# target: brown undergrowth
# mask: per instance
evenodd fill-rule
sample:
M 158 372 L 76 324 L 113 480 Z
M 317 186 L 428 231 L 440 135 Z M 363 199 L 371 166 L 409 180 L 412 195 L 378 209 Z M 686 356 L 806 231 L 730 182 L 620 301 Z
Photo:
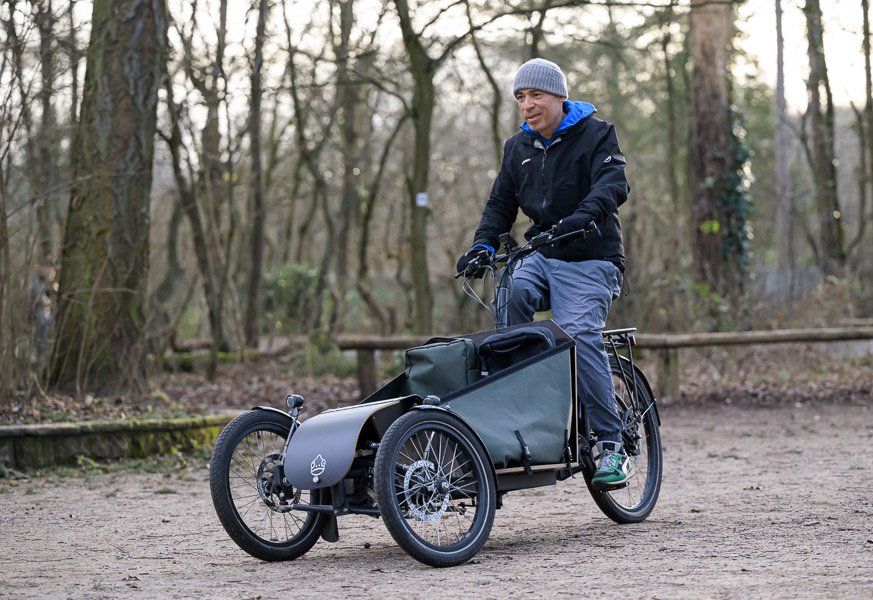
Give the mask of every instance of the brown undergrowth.
M 231 410 L 245 410 L 258 404 L 284 408 L 284 397 L 290 393 L 302 394 L 306 400 L 306 416 L 334 407 L 354 403 L 359 397 L 357 381 L 351 377 L 295 375 L 293 366 L 280 357 L 223 365 L 212 383 L 201 373 L 165 373 L 153 378 L 151 394 L 142 398 L 86 396 L 78 399 L 66 394 L 46 392 L 0 404 L 0 425 L 31 423 L 199 415 Z M 682 403 L 699 404 L 718 403 L 760 405 L 789 403 L 842 402 L 873 404 L 873 343 L 833 343 L 680 350 Z M 652 352 L 643 352 L 638 363 L 653 382 L 657 382 L 657 356 Z

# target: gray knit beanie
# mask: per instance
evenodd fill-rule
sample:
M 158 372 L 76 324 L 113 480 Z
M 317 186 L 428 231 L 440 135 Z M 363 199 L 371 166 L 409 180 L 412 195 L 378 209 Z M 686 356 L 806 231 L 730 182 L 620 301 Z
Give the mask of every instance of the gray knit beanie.
M 565 75 L 557 64 L 541 58 L 534 58 L 523 64 L 518 70 L 515 76 L 513 86 L 513 96 L 521 89 L 534 89 L 544 91 L 564 98 L 568 97 Z

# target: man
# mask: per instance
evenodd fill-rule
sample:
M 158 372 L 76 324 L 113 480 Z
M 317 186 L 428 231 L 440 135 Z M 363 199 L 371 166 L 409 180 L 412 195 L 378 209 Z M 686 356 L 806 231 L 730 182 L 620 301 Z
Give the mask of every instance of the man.
M 534 312 L 551 309 L 555 321 L 576 340 L 580 393 L 601 455 L 592 483 L 596 489 L 613 489 L 628 480 L 630 463 L 622 451 L 621 424 L 615 404 L 612 376 L 601 335 L 612 299 L 618 298 L 625 264 L 618 207 L 625 202 L 629 189 L 624 170 L 626 162 L 618 144 L 613 125 L 592 116 L 596 107 L 586 102 L 568 101 L 566 79 L 558 64 L 538 58 L 524 63 L 515 74 L 513 90 L 523 121 L 520 130 L 505 143 L 503 160 L 470 250 L 459 258 L 456 269 L 462 273 L 474 259 L 495 253 L 499 235 L 510 230 L 520 209 L 533 223 L 524 236 L 529 239 L 554 227 L 556 236 L 585 230 L 585 236 L 543 247 L 525 259 L 513 273 L 507 312 L 510 325 L 532 321 Z

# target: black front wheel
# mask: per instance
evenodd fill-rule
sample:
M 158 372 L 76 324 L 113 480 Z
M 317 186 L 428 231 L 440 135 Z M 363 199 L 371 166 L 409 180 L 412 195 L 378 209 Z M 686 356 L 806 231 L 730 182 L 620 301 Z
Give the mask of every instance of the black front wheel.
M 298 509 L 309 504 L 322 504 L 322 490 L 306 491 L 283 485 L 281 479 L 282 452 L 291 424 L 291 417 L 272 411 L 254 410 L 238 416 L 225 427 L 215 443 L 210 463 L 210 486 L 214 506 L 219 519 L 230 537 L 244 550 L 256 558 L 267 561 L 292 560 L 306 553 L 316 542 L 326 521 L 326 515 Z
M 662 454 L 658 414 L 650 389 L 641 372 L 631 368 L 629 361 L 609 356 L 616 396 L 617 408 L 624 424 L 622 439 L 624 450 L 631 462 L 632 472 L 626 485 L 617 489 L 604 491 L 591 489 L 591 479 L 593 475 L 593 460 L 588 459 L 589 467 L 584 470 L 586 482 L 595 502 L 605 515 L 619 523 L 636 523 L 645 520 L 655 507 L 659 494 L 662 475 Z M 636 392 L 636 401 L 633 395 L 634 388 Z
M 436 567 L 456 566 L 472 558 L 484 545 L 492 527 L 496 506 L 496 488 L 488 454 L 476 437 L 462 421 L 444 410 L 412 410 L 394 422 L 383 437 L 375 459 L 374 489 L 381 514 L 388 530 L 399 546 L 420 562 Z

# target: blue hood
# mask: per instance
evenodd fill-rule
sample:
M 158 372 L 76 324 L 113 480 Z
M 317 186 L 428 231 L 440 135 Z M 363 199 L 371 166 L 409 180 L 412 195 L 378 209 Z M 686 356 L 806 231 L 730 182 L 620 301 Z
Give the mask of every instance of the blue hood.
M 527 123 L 523 122 L 520 127 L 525 132 L 543 141 L 547 148 L 557 136 L 585 118 L 596 112 L 595 106 L 591 103 L 580 101 L 572 101 L 566 100 L 562 103 L 565 116 L 555 132 L 549 140 L 537 132 L 531 129 Z

